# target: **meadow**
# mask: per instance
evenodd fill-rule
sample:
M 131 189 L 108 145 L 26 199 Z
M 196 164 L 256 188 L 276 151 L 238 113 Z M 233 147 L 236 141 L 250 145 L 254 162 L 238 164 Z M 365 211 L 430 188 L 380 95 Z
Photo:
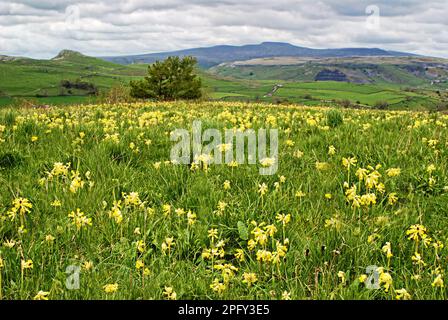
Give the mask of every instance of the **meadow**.
M 448 225 L 447 133 L 448 116 L 441 113 L 358 110 L 232 102 L 170 103 L 148 103 L 109 105 L 77 105 L 44 109 L 22 108 L 0 108 L 0 299 L 388 299 L 446 299 L 445 277 L 447 257 Z M 178 128 L 190 128 L 194 120 L 202 120 L 204 127 L 236 130 L 277 128 L 280 133 L 278 172 L 272 176 L 259 176 L 259 165 L 242 164 L 209 165 L 204 161 L 189 165 L 178 165 L 170 160 L 170 132 Z M 80 268 L 79 289 L 67 288 L 67 281 Z

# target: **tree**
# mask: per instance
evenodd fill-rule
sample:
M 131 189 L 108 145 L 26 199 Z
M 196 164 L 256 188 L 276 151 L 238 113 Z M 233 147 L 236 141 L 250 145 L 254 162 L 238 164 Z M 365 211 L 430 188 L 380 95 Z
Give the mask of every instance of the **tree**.
M 193 72 L 197 61 L 194 57 L 186 57 L 182 58 L 176 57 L 170 57 L 163 61 L 158 61 L 148 67 L 148 75 L 142 81 L 131 81 L 131 96 L 135 98 L 144 99 L 154 99 L 164 101 L 183 99 L 188 100 L 201 98 L 202 94 L 201 88 L 202 84 L 201 79 Z

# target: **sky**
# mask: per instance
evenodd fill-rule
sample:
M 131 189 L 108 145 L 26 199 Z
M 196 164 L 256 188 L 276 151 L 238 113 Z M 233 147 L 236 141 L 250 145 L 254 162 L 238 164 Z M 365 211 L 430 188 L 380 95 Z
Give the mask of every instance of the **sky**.
M 288 42 L 295 45 L 316 48 L 366 47 L 409 52 L 448 58 L 448 0 L 244 0 L 31 0 L 0 0 L 0 55 L 26 56 L 37 58 L 51 58 L 63 49 L 70 49 L 94 56 L 110 56 L 158 52 L 226 44 L 233 45 L 255 44 L 267 41 Z

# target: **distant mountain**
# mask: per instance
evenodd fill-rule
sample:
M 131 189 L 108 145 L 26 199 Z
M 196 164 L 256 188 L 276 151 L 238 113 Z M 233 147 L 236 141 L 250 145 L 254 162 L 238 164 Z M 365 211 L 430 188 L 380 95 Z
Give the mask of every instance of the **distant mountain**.
M 88 57 L 77 51 L 69 50 L 66 49 L 61 51 L 53 58 L 50 60 L 60 60 L 74 58 Z
M 376 48 L 352 48 L 330 49 L 317 49 L 295 46 L 288 43 L 274 42 L 266 42 L 256 45 L 235 46 L 225 45 L 211 47 L 190 49 L 177 51 L 148 54 L 124 56 L 108 57 L 103 57 L 104 60 L 120 64 L 147 63 L 152 63 L 158 60 L 163 60 L 170 56 L 193 56 L 197 58 L 200 65 L 204 67 L 211 67 L 226 62 L 246 60 L 258 58 L 277 57 L 314 57 L 318 58 L 341 57 L 390 56 L 388 57 L 407 56 L 416 56 L 412 54 L 400 52 L 388 51 Z

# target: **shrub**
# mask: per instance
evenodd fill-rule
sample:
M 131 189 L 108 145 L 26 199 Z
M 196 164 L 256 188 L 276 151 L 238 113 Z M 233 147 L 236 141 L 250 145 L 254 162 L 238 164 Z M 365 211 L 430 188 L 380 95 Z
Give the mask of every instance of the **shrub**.
M 327 125 L 333 128 L 334 128 L 342 124 L 343 124 L 343 116 L 341 112 L 337 110 L 329 110 L 331 111 L 327 112 Z
M 186 57 L 182 58 L 176 57 L 170 57 L 162 62 L 158 61 L 148 67 L 148 75 L 143 81 L 131 81 L 131 96 L 140 99 L 153 99 L 161 101 L 169 101 L 181 99 L 188 100 L 199 99 L 203 95 L 201 90 L 202 84 L 201 79 L 193 72 L 197 61 L 194 57 Z

